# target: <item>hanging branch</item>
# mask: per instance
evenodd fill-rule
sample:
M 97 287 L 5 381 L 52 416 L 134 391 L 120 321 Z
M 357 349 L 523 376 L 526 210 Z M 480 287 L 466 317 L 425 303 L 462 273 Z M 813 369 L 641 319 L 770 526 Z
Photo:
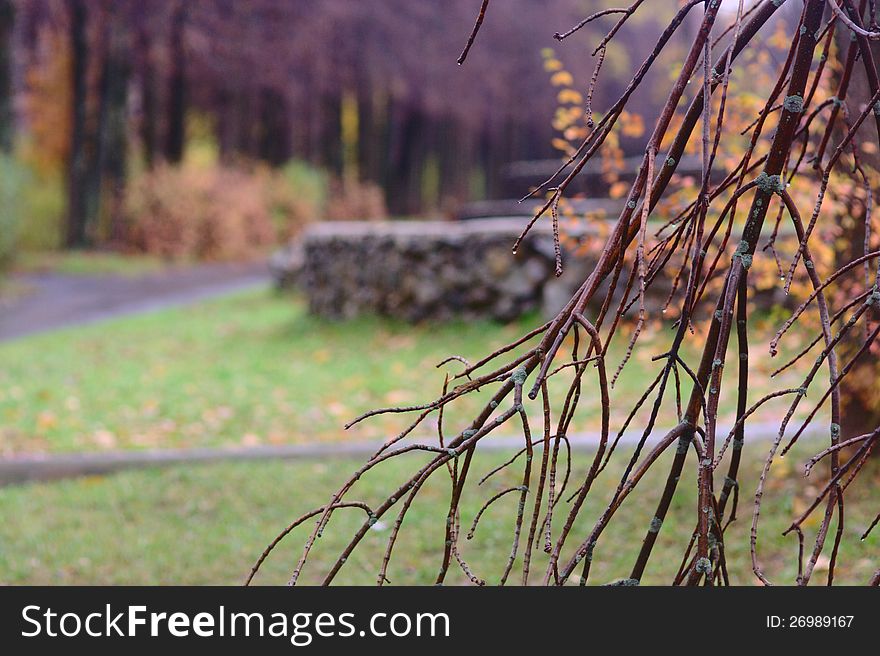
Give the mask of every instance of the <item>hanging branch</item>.
M 473 45 L 482 26 L 489 4 L 489 0 L 483 0 L 475 24 L 463 50 L 457 61 L 457 65 L 463 65 L 467 57 L 470 50 Z
M 561 267 L 558 209 L 571 183 L 604 146 L 634 94 L 644 84 L 692 11 L 702 6 L 702 17 L 644 147 L 642 162 L 597 261 L 569 301 L 552 320 L 472 364 L 456 355 L 440 364 L 462 369 L 446 376 L 439 397 L 423 404 L 370 411 L 348 425 L 382 414 L 414 413 L 414 420 L 373 455 L 321 507 L 303 516 L 282 532 L 254 565 L 248 583 L 278 543 L 306 520 L 315 518 L 289 582 L 296 584 L 315 545 L 338 509 L 358 507 L 368 515 L 324 573 L 323 583 L 331 584 L 371 527 L 395 507 L 398 514 L 386 542 L 377 582 L 384 584 L 409 509 L 431 479 L 448 480 L 449 495 L 437 583 L 444 583 L 452 570 L 477 586 L 489 581 L 464 560 L 460 524 L 467 519 L 472 539 L 482 519 L 516 501 L 510 523 L 511 550 L 494 580 L 504 585 L 519 562 L 521 584 L 528 584 L 537 558 L 543 559 L 543 584 L 588 583 L 603 535 L 638 488 L 655 508 L 626 584 L 636 584 L 643 578 L 679 487 L 692 480 L 697 501 L 674 584 L 727 585 L 730 579 L 725 537 L 745 493 L 740 470 L 744 451 L 766 451 L 754 498 L 750 535 L 750 560 L 755 576 L 766 585 L 772 581 L 760 563 L 760 518 L 768 476 L 795 416 L 800 426 L 782 450 L 783 454 L 820 416 L 829 420 L 828 441 L 808 463 L 807 473 L 827 466 L 822 488 L 786 532 L 796 536 L 797 584 L 808 585 L 835 521 L 827 582 L 832 583 L 844 532 L 844 499 L 877 443 L 880 429 L 854 437 L 841 437 L 840 388 L 856 363 L 870 357 L 880 326 L 869 327 L 880 305 L 878 275 L 867 274 L 880 260 L 880 251 L 870 251 L 871 179 L 860 160 L 856 133 L 873 112 L 880 145 L 880 82 L 869 39 L 879 38 L 872 1 L 805 0 L 799 19 L 789 29 L 791 47 L 762 99 L 763 109 L 742 134 L 749 137 L 728 171 L 718 171 L 719 155 L 737 147 L 740 127 L 730 127 L 730 84 L 742 52 L 761 49 L 762 31 L 786 0 L 761 0 L 746 10 L 740 0 L 728 25 L 718 25 L 720 1 L 688 0 L 676 12 L 619 97 L 595 123 L 592 117 L 592 93 L 604 62 L 630 18 L 646 7 L 638 0 L 627 7 L 599 10 L 556 38 L 563 41 L 606 16 L 618 16 L 593 53 L 599 56 L 587 93 L 586 136 L 554 174 L 528 195 L 548 192 L 546 201 L 525 227 L 513 250 L 548 211 L 552 217 L 557 267 Z M 820 333 L 776 371 L 777 375 L 819 349 L 800 386 L 773 391 L 750 403 L 752 266 L 768 249 L 779 267 L 782 229 L 790 223 L 798 243 L 782 287 L 786 293 L 805 280 L 810 290 L 768 345 L 772 357 L 792 327 L 810 318 Z M 670 347 L 654 359 L 660 369 L 620 424 L 615 418 L 629 401 L 613 394 L 606 358 L 622 326 L 632 326 L 623 366 L 641 344 L 637 339 L 650 314 L 645 295 L 670 267 L 673 284 L 662 310 L 675 310 Z M 836 222 L 823 200 L 845 176 L 867 197 L 866 237 L 862 254 L 827 272 L 813 254 L 817 234 Z M 650 240 L 651 213 L 672 196 L 671 183 L 686 149 L 695 147 L 701 154 L 700 182 Z M 359 478 L 387 462 L 421 454 L 421 464 L 371 506 L 355 499 Z M 599 399 L 602 430 L 586 463 L 577 462 L 568 440 L 584 396 Z M 523 438 L 518 452 L 484 475 L 474 473 L 482 443 L 505 426 Z M 780 399 L 791 400 L 770 447 L 746 439 L 752 416 L 778 404 Z M 492 395 L 471 421 L 450 435 L 447 409 L 483 390 Z M 599 513 L 588 517 L 588 502 L 611 460 L 622 464 Z M 866 107 L 850 108 L 847 89 L 857 68 L 864 73 L 872 96 Z M 736 399 L 736 423 L 721 441 L 718 436 L 721 402 L 728 394 Z M 517 467 L 518 479 L 486 493 L 475 516 L 464 518 L 468 501 Z M 415 444 L 404 440 L 433 416 L 437 419 L 436 443 Z M 837 351 L 842 339 L 863 330 L 862 347 L 840 367 Z M 826 65 L 839 26 L 855 35 L 834 66 Z M 803 214 L 792 186 L 803 181 L 815 196 L 812 211 Z M 622 434 L 641 421 L 640 435 L 627 459 L 620 454 Z M 479 32 L 489 4 L 484 0 L 459 63 L 464 61 Z M 664 464 L 667 472 L 659 489 L 643 490 L 644 476 Z M 808 390 L 819 392 L 805 419 L 796 413 Z M 697 363 L 683 347 L 698 333 L 702 352 Z M 812 537 L 806 520 L 824 508 Z M 547 386 L 550 378 L 567 381 L 567 389 Z M 677 423 L 670 429 L 663 418 L 674 411 Z M 682 394 L 682 378 L 692 384 L 690 395 Z M 836 96 L 824 97 L 833 77 Z M 737 362 L 736 373 L 728 372 L 728 359 Z M 770 233 L 763 250 L 757 248 L 765 232 Z M 880 584 L 880 569 L 868 583 Z M 680 109 L 690 87 L 693 97 Z

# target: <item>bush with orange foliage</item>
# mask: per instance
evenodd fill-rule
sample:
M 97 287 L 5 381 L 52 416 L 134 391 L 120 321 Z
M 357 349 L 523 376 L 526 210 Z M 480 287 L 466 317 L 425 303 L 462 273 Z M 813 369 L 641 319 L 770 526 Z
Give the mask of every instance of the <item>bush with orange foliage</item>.
M 252 169 L 213 164 L 209 166 L 186 165 L 179 167 L 161 165 L 135 179 L 127 186 L 124 203 L 126 226 L 123 246 L 135 251 L 156 255 L 169 259 L 242 260 L 265 255 L 271 247 L 294 239 L 307 223 L 324 218 L 331 220 L 384 218 L 387 214 L 381 189 L 354 181 L 345 184 L 331 183 L 329 195 L 301 187 L 286 170 L 276 171 L 260 167 Z
M 332 221 L 347 220 L 375 220 L 387 218 L 388 214 L 383 190 L 378 186 L 372 183 L 348 179 L 331 181 L 327 203 L 325 218 Z
M 248 171 L 243 169 L 222 166 L 196 167 L 191 166 L 173 167 L 162 165 L 131 182 L 126 191 L 125 210 L 127 225 L 126 245 L 136 251 L 157 255 L 170 259 L 241 260 L 265 254 L 268 248 L 293 235 L 310 219 L 309 210 L 300 206 L 295 193 L 284 188 L 284 183 L 274 174 L 265 170 Z

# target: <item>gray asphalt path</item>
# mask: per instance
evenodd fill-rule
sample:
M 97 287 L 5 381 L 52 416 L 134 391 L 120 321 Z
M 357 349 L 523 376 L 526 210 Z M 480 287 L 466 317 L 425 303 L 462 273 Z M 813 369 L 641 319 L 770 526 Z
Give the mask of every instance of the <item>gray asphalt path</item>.
M 17 456 L 0 460 L 0 486 L 48 481 L 85 476 L 104 475 L 131 469 L 200 464 L 227 461 L 294 460 L 368 458 L 382 446 L 382 442 L 351 442 L 328 444 L 263 446 L 243 448 L 208 448 L 102 452 Z M 514 436 L 492 436 L 484 439 L 479 446 L 482 451 L 513 451 L 522 447 L 522 438 Z M 775 438 L 779 425 L 756 423 L 747 427 L 746 440 L 768 442 Z M 600 437 L 598 433 L 582 433 L 569 437 L 572 449 L 578 451 L 590 451 L 595 449 Z M 640 441 L 641 435 L 634 430 L 622 434 L 619 444 L 620 448 L 631 448 Z M 826 432 L 820 427 L 815 426 L 805 431 L 801 441 L 820 439 Z M 646 444 L 649 448 L 662 437 L 665 431 L 656 430 Z M 719 427 L 717 439 L 722 440 L 728 435 L 729 427 Z
M 14 297 L 0 300 L 0 342 L 54 329 L 100 321 L 120 316 L 186 304 L 240 290 L 270 285 L 270 274 L 264 262 L 246 264 L 210 264 L 188 267 L 172 268 L 141 276 L 106 275 L 98 276 L 79 276 L 54 273 L 21 274 L 13 276 L 14 286 L 24 291 Z

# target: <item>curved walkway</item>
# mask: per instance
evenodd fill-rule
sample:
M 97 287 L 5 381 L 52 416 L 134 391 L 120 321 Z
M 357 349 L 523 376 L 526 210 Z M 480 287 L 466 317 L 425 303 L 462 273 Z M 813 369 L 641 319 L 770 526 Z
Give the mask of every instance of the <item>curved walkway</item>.
M 259 262 L 243 264 L 210 264 L 171 268 L 141 276 L 107 275 L 75 275 L 52 273 L 18 274 L 11 278 L 17 285 L 28 292 L 11 299 L 0 299 L 0 342 L 63 327 L 94 322 L 125 315 L 182 305 L 241 290 L 269 285 L 271 278 L 266 263 Z
M 334 459 L 367 458 L 382 446 L 382 441 L 344 443 L 223 448 L 171 449 L 135 451 L 114 451 L 61 454 L 24 455 L 0 460 L 0 486 L 55 480 L 84 476 L 102 475 L 130 469 L 160 467 L 230 461 Z M 497 436 L 482 442 L 480 448 L 484 451 L 512 451 L 522 447 L 522 436 Z M 768 442 L 777 436 L 778 424 L 755 423 L 747 427 L 746 440 Z M 595 449 L 600 437 L 598 433 L 580 433 L 569 438 L 573 450 L 588 451 Z M 641 435 L 635 431 L 628 431 L 621 436 L 620 446 L 632 446 L 639 442 Z M 815 425 L 805 431 L 802 440 L 821 438 L 828 432 Z M 656 443 L 665 432 L 657 429 L 649 440 L 648 445 Z M 722 439 L 727 435 L 729 427 L 719 427 L 718 433 Z

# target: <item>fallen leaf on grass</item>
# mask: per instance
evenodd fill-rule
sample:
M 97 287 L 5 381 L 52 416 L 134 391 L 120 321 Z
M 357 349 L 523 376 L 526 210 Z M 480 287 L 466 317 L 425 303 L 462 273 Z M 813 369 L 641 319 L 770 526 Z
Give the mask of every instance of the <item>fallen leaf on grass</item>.
M 248 447 L 252 446 L 256 446 L 262 443 L 261 438 L 257 435 L 253 433 L 246 433 L 241 439 L 241 444 Z
M 114 448 L 117 444 L 117 438 L 113 432 L 103 429 L 99 429 L 93 433 L 92 440 L 96 444 L 102 448 L 109 449 Z
M 49 430 L 57 425 L 57 419 L 53 412 L 45 411 L 39 414 L 37 418 L 37 429 L 41 431 Z
M 412 397 L 412 392 L 408 390 L 392 390 L 386 393 L 384 398 L 387 403 L 392 404 L 399 404 L 411 399 Z

